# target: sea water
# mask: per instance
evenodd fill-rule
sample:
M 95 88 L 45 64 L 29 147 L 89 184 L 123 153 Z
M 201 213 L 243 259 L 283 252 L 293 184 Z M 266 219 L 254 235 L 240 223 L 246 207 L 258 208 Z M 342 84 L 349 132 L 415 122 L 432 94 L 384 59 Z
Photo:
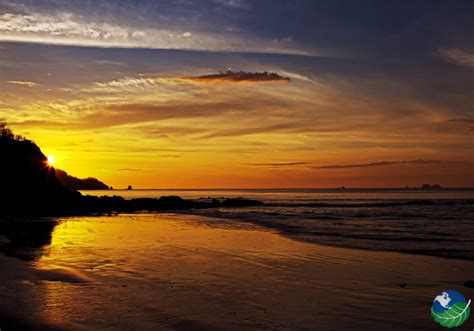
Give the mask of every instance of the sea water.
M 247 222 L 268 228 L 295 239 L 316 243 L 347 247 L 366 249 L 396 251 L 462 259 L 474 260 L 474 190 L 436 190 L 428 191 L 416 190 L 362 189 L 354 190 L 309 189 L 305 190 L 143 190 L 121 191 L 88 191 L 82 193 L 97 195 L 120 195 L 126 198 L 158 198 L 164 195 L 176 195 L 190 199 L 200 199 L 224 197 L 242 197 L 261 200 L 266 204 L 258 207 L 196 210 L 184 212 L 195 214 L 216 217 L 237 222 Z

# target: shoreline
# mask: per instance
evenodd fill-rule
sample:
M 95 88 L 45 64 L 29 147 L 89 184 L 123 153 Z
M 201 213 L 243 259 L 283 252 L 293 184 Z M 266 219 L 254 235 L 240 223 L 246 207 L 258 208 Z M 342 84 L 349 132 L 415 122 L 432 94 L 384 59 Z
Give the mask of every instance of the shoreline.
M 74 194 L 74 198 L 67 200 L 65 206 L 50 204 L 42 206 L 33 203 L 31 210 L 26 210 L 20 203 L 28 203 L 28 201 L 17 201 L 13 202 L 5 208 L 0 210 L 0 217 L 54 217 L 77 216 L 83 216 L 103 214 L 124 213 L 141 212 L 146 211 L 150 212 L 198 209 L 259 206 L 264 204 L 258 200 L 242 198 L 212 198 L 199 200 L 185 199 L 178 196 L 162 196 L 159 198 L 138 198 L 126 199 L 120 196 L 115 195 L 111 196 L 101 196 L 83 195 L 78 191 L 70 191 L 69 193 Z
M 471 278 L 474 271 L 474 262 L 392 252 L 374 251 L 335 247 L 292 240 L 267 229 L 251 225 L 238 229 L 218 219 L 192 215 L 158 213 L 122 215 L 111 217 L 71 217 L 56 228 L 59 241 L 53 241 L 45 259 L 41 258 L 34 268 L 30 263 L 0 255 L 1 270 L 6 270 L 0 277 L 0 287 L 21 288 L 20 293 L 36 292 L 40 303 L 44 286 L 53 291 L 64 289 L 85 291 L 86 295 L 95 295 L 87 289 L 99 287 L 106 295 L 130 295 L 148 286 L 158 286 L 163 314 L 184 323 L 206 323 L 217 329 L 248 329 L 260 323 L 264 327 L 290 327 L 295 320 L 308 327 L 318 320 L 318 328 L 325 329 L 350 327 L 357 329 L 376 330 L 383 326 L 388 330 L 403 329 L 431 329 L 436 326 L 429 315 L 430 303 L 438 291 L 446 288 L 459 290 L 471 299 L 474 291 L 462 285 Z M 152 273 L 160 282 L 147 285 L 124 274 L 117 271 L 110 273 L 99 267 L 88 269 L 83 266 L 64 262 L 69 260 L 63 245 L 80 252 L 89 250 L 101 241 L 116 240 L 107 231 L 128 231 L 132 221 L 146 228 L 137 228 L 137 236 L 148 235 L 152 243 L 156 240 L 161 243 L 155 248 L 155 258 L 166 263 L 166 268 L 160 267 Z M 67 238 L 85 225 L 93 231 L 86 237 L 98 237 L 77 248 L 60 238 Z M 50 320 L 53 311 L 61 306 L 48 308 L 33 306 L 30 311 L 40 310 L 31 316 L 46 318 L 42 322 L 57 328 L 76 321 L 61 320 L 59 324 Z M 216 306 L 213 300 L 206 300 L 215 290 L 230 301 L 222 307 Z M 242 318 L 247 301 L 252 303 L 253 322 Z M 22 302 L 20 297 L 10 297 L 1 295 L 2 307 L 11 306 L 11 300 Z M 166 329 L 177 329 L 164 319 L 159 325 Z M 196 296 L 187 291 L 188 286 L 195 288 Z M 207 261 L 203 264 L 195 264 L 196 259 Z M 285 298 L 286 309 L 278 299 Z M 194 313 L 198 306 L 203 315 Z M 89 308 L 80 305 L 79 310 Z M 170 307 L 181 307 L 177 311 Z M 109 283 L 116 284 L 110 289 Z M 470 327 L 472 320 L 465 324 Z M 114 321 L 105 321 L 113 325 Z M 168 284 L 176 284 L 170 288 Z
M 373 248 L 323 242 L 317 242 L 318 237 L 312 238 L 295 235 L 291 233 L 287 233 L 282 229 L 251 220 L 245 220 L 233 218 L 212 214 L 202 214 L 198 212 L 201 209 L 219 208 L 217 207 L 202 207 L 204 208 L 186 209 L 167 209 L 151 211 L 140 210 L 128 212 L 127 211 L 117 212 L 99 212 L 81 215 L 51 216 L 0 216 L 0 225 L 7 224 L 6 229 L 0 228 L 0 255 L 2 252 L 2 245 L 8 247 L 11 243 L 15 249 L 15 244 L 25 245 L 25 241 L 32 241 L 32 243 L 25 252 L 14 252 L 13 256 L 22 259 L 28 259 L 35 255 L 34 249 L 38 247 L 34 245 L 43 245 L 46 240 L 50 240 L 50 234 L 56 225 L 62 222 L 79 217 L 108 217 L 134 215 L 157 215 L 168 214 L 193 216 L 214 219 L 219 219 L 222 223 L 229 224 L 229 226 L 237 229 L 244 225 L 248 224 L 258 227 L 263 231 L 267 231 L 291 240 L 307 244 L 353 250 L 351 249 L 372 252 L 385 252 L 429 257 L 459 261 L 472 261 L 469 257 L 464 258 L 457 256 L 441 255 L 405 250 L 377 249 Z M 30 228 L 32 224 L 37 224 L 38 221 L 44 226 L 38 227 L 41 233 L 25 232 L 26 236 L 15 238 L 20 241 L 18 243 L 12 242 L 2 243 L 2 237 L 8 240 L 8 236 L 5 236 L 5 231 L 10 232 L 25 222 L 26 222 Z M 227 201 L 235 200 L 250 201 L 257 201 L 255 200 L 226 198 Z M 42 220 L 31 220 L 32 218 L 39 218 Z M 266 203 L 258 206 L 266 206 Z

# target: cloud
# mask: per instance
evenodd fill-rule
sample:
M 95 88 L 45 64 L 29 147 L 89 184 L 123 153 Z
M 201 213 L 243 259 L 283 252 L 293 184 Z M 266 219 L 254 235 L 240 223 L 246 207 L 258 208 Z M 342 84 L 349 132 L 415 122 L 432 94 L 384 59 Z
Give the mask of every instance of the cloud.
M 69 108 L 70 118 L 60 119 L 56 116 L 44 119 L 10 120 L 9 123 L 24 127 L 60 128 L 81 130 L 88 129 L 95 129 L 159 121 L 174 119 L 199 118 L 200 117 L 209 118 L 213 116 L 221 115 L 227 112 L 249 110 L 253 106 L 246 104 L 233 104 L 230 102 L 211 102 L 199 104 L 195 103 L 178 103 L 173 102 L 163 103 L 159 102 L 157 103 L 138 103 L 86 104 L 75 107 Z M 85 115 L 77 115 L 81 113 Z
M 217 131 L 206 135 L 201 137 L 201 138 L 205 139 L 210 138 L 231 137 L 235 137 L 255 134 L 268 133 L 298 133 L 312 131 L 309 127 L 304 126 L 304 124 L 300 122 L 287 122 L 285 123 L 278 123 L 270 125 L 257 127 L 247 127 L 235 129 L 226 129 Z
M 467 119 L 462 118 L 458 119 L 452 119 L 444 122 L 444 123 L 449 124 L 458 124 L 465 127 L 470 131 L 474 131 L 474 120 L 472 119 Z
M 251 83 L 274 82 L 282 82 L 287 83 L 291 82 L 291 79 L 287 77 L 284 77 L 276 73 L 260 72 L 244 72 L 246 71 L 235 72 L 231 70 L 227 70 L 227 71 L 216 74 L 207 75 L 191 77 L 184 77 L 183 80 L 195 82 L 214 83 Z
M 212 116 L 222 113 L 223 109 L 229 108 L 229 105 L 220 103 L 208 104 L 186 104 L 182 105 L 170 104 L 152 104 L 143 103 L 139 104 L 127 104 L 111 105 L 107 107 L 102 111 L 83 117 L 81 120 L 87 127 L 92 128 L 108 127 L 127 124 L 148 122 L 176 118 L 188 118 L 204 116 Z
M 157 76 L 151 75 L 139 74 L 135 76 L 125 76 L 117 79 L 105 81 L 99 81 L 83 84 L 76 84 L 66 87 L 60 89 L 65 92 L 72 92 L 85 93 L 90 96 L 105 96 L 109 94 L 114 94 L 119 99 L 131 103 L 131 97 L 138 97 L 141 95 L 148 95 L 157 101 L 161 101 L 174 99 L 181 102 L 185 96 L 189 99 L 193 98 L 193 93 L 201 88 L 194 84 L 193 86 L 190 82 L 177 77 Z
M 284 162 L 280 163 L 247 163 L 243 165 L 252 166 L 258 166 L 267 167 L 265 166 L 272 167 L 283 167 L 300 166 L 307 165 L 310 163 L 304 162 Z
M 474 67 L 474 53 L 470 53 L 459 49 L 442 49 L 438 51 L 440 52 L 440 54 L 446 59 L 451 62 L 454 62 L 460 65 L 462 65 L 470 67 Z
M 281 74 L 292 79 L 301 80 L 307 82 L 315 83 L 314 82 L 314 81 L 308 77 L 303 75 L 297 74 L 299 73 L 295 73 L 284 71 L 282 71 Z
M 307 51 L 291 43 L 287 43 L 275 45 L 271 40 L 257 37 L 246 37 L 232 33 L 209 31 L 202 27 L 196 27 L 191 31 L 182 29 L 183 24 L 170 24 L 170 18 L 162 17 L 164 22 L 161 26 L 159 20 L 136 26 L 134 21 L 126 22 L 105 21 L 92 16 L 79 15 L 69 11 L 59 11 L 45 13 L 34 11 L 24 7 L 21 12 L 6 12 L 0 15 L 0 41 L 8 41 L 25 42 L 45 44 L 102 47 L 168 49 L 225 52 L 272 53 L 276 54 L 315 55 L 312 51 Z M 228 6 L 237 6 L 238 1 L 227 1 Z M 174 19 L 179 21 L 179 17 Z
M 436 160 L 430 160 L 416 159 L 418 160 L 396 161 L 383 161 L 370 163 L 360 164 L 355 164 L 333 165 L 328 165 L 312 167 L 315 169 L 346 169 L 355 168 L 378 167 L 384 166 L 401 165 L 423 165 L 428 164 L 439 163 L 442 161 Z
M 97 60 L 93 62 L 97 63 L 98 65 L 102 65 L 119 66 L 126 66 L 127 64 L 127 63 L 115 61 L 103 60 Z
M 237 72 L 227 71 L 222 73 L 210 75 L 185 77 L 165 77 L 140 75 L 136 76 L 128 76 L 114 80 L 102 82 L 95 82 L 90 86 L 82 87 L 78 86 L 82 91 L 92 93 L 100 92 L 104 93 L 123 92 L 141 92 L 145 90 L 158 89 L 162 92 L 170 88 L 175 88 L 179 85 L 183 85 L 183 83 L 253 83 L 276 82 L 291 82 L 291 78 L 283 77 L 275 73 L 259 72 L 252 73 L 250 72 Z
M 16 85 L 20 85 L 30 87 L 36 87 L 38 84 L 34 82 L 28 81 L 5 81 L 5 83 Z
M 227 7 L 234 9 L 249 9 L 251 6 L 250 2 L 246 0 L 214 0 L 214 4 L 215 3 L 222 6 Z
M 125 77 L 115 80 L 103 82 L 95 82 L 92 86 L 82 89 L 87 92 L 112 92 L 135 91 L 140 91 L 153 88 L 160 84 L 164 85 L 168 85 L 172 81 L 167 79 L 158 77 L 142 77 L 139 76 L 135 77 Z

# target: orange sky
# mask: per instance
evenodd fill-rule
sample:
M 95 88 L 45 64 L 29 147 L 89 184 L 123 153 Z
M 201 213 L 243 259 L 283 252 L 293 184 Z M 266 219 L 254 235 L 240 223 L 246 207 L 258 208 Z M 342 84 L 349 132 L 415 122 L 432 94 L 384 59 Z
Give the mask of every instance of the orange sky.
M 469 143 L 470 136 L 453 131 L 433 133 L 444 119 L 435 109 L 426 109 L 423 105 L 399 103 L 393 104 L 379 100 L 348 100 L 329 86 L 315 82 L 294 79 L 292 83 L 284 84 L 272 82 L 255 83 L 187 82 L 168 77 L 126 76 L 118 79 L 87 83 L 56 91 L 50 91 L 40 83 L 34 86 L 10 84 L 9 92 L 20 111 L 7 116 L 15 130 L 35 140 L 46 154 L 56 156 L 56 166 L 78 177 L 94 176 L 117 188 L 129 185 L 140 188 L 337 187 L 384 187 L 417 186 L 425 182 L 453 186 L 465 186 L 473 169 L 462 149 L 448 149 L 441 145 Z M 417 111 L 417 122 L 403 118 L 388 119 L 377 110 L 383 108 L 408 107 Z
M 119 23 L 110 12 L 108 26 L 93 20 L 99 9 L 88 15 L 74 13 L 78 8 L 63 8 L 64 12 L 48 12 L 51 8 L 8 5 L 0 2 L 0 113 L 17 133 L 23 134 L 37 142 L 46 154 L 56 156 L 56 167 L 78 177 L 96 177 L 117 189 L 132 185 L 136 188 L 168 188 L 385 187 L 419 186 L 424 183 L 438 183 L 444 186 L 474 186 L 474 162 L 472 76 L 474 53 L 449 46 L 441 40 L 435 46 L 422 44 L 416 49 L 399 49 L 397 55 L 384 43 L 378 56 L 373 57 L 372 40 L 360 40 L 357 45 L 342 43 L 340 35 L 334 35 L 334 47 L 330 48 L 323 37 L 317 40 L 309 18 L 302 7 L 301 18 L 307 26 L 304 34 L 297 36 L 298 24 L 287 21 L 288 26 L 271 25 L 277 39 L 258 34 L 260 30 L 243 32 L 246 25 L 216 33 L 211 24 L 223 23 L 214 16 L 206 26 L 188 25 L 185 29 L 175 24 L 171 15 L 165 30 L 153 20 L 147 21 L 147 27 L 136 26 L 135 16 L 125 17 Z M 212 2 L 212 6 L 226 6 L 230 20 L 238 27 L 241 18 L 236 11 L 246 11 L 247 7 L 232 7 L 228 2 Z M 228 68 L 247 72 L 241 80 L 209 76 Z M 275 73 L 292 81 L 275 79 L 260 73 L 259 79 L 250 79 L 251 74 L 266 72 Z M 146 21 L 146 11 L 141 10 L 141 24 Z M 402 28 L 397 36 L 406 38 Z M 325 45 L 320 53 L 317 45 Z

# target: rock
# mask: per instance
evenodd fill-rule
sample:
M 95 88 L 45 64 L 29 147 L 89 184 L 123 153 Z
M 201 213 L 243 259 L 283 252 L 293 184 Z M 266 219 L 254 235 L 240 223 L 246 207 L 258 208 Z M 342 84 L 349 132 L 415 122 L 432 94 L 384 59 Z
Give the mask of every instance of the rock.
M 246 207 L 263 205 L 263 202 L 256 200 L 240 198 L 234 198 L 230 199 L 226 199 L 221 202 L 221 206 L 224 207 Z

